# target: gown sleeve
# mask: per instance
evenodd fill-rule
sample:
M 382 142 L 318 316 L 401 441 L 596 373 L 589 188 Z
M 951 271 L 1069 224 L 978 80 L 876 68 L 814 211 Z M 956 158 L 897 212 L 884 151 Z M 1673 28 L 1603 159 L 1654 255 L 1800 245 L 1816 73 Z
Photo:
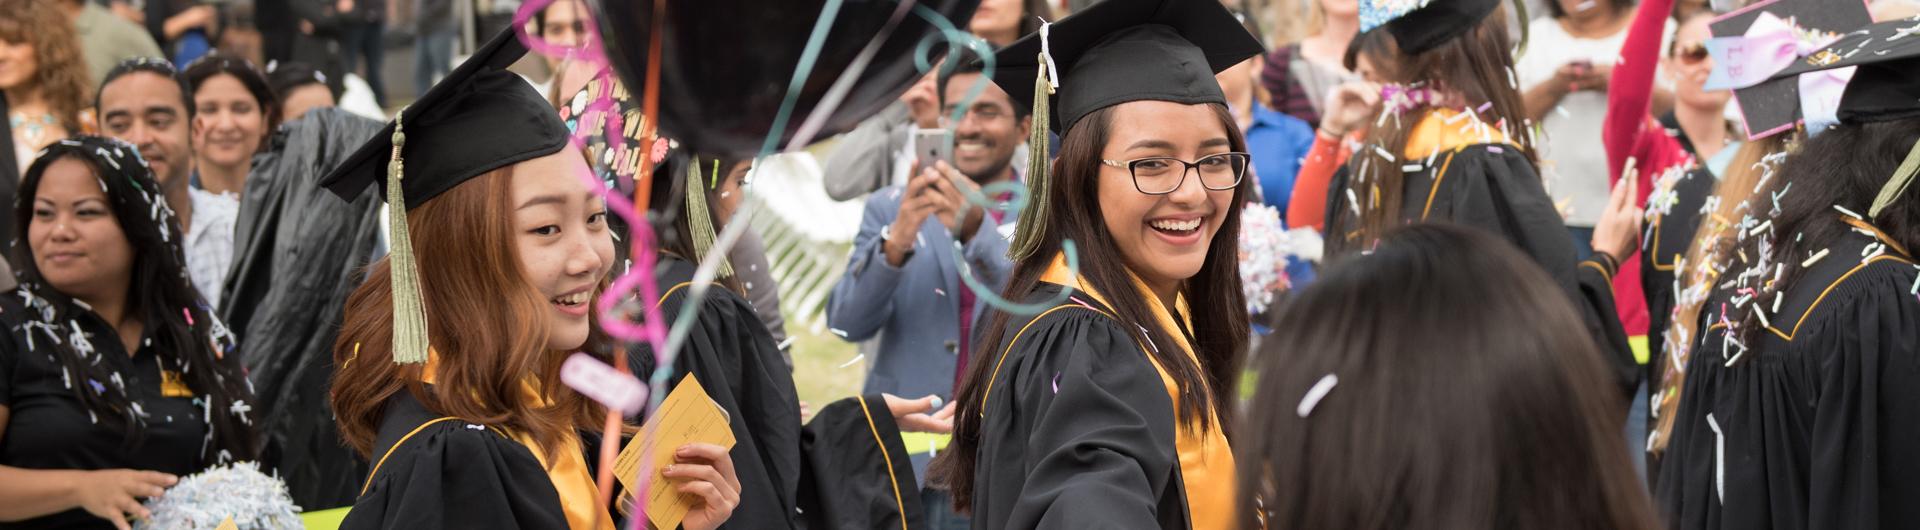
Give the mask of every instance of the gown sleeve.
M 806 523 L 805 528 L 914 529 L 925 528 L 925 515 L 911 461 L 891 412 L 880 393 L 840 400 L 823 407 L 802 430 L 803 486 L 799 490 L 799 505 L 796 514 Z
M 1835 307 L 1830 331 L 1819 334 L 1805 355 L 1818 365 L 1810 432 L 1807 528 L 1920 528 L 1920 465 L 1920 420 L 1920 342 L 1920 301 L 1909 293 L 1916 273 L 1911 266 L 1890 264 L 1859 288 L 1855 302 Z
M 488 429 L 474 429 L 464 422 L 453 420 L 433 424 L 402 440 L 375 471 L 367 491 L 360 496 L 339 528 L 346 529 L 493 528 L 546 529 L 566 528 L 568 524 L 555 489 L 537 459 L 522 445 Z
M 1490 151 L 1493 146 L 1473 147 L 1459 153 L 1452 162 L 1453 170 L 1441 179 L 1456 179 L 1441 192 L 1452 195 L 1449 209 L 1433 211 L 1429 221 L 1444 220 L 1488 230 L 1502 236 L 1536 261 L 1569 295 L 1587 328 L 1615 375 L 1623 396 L 1629 396 L 1638 385 L 1639 368 L 1615 310 L 1611 281 L 1618 267 L 1602 258 L 1576 263 L 1572 242 L 1559 213 L 1530 162 L 1515 148 L 1508 146 L 1497 152 Z
M 669 374 L 669 392 L 687 373 L 697 377 L 703 389 L 727 412 L 736 443 L 730 452 L 742 488 L 741 501 L 723 528 L 788 528 L 795 510 L 797 490 L 801 475 L 800 428 L 797 393 L 784 359 L 749 303 L 739 296 L 716 285 L 708 289 L 699 301 L 693 324 Z M 642 378 L 656 365 L 652 348 L 644 343 L 630 348 L 630 364 Z M 682 288 L 669 295 L 662 304 L 662 313 L 670 322 L 677 320 L 690 289 Z
M 1163 382 L 1135 340 L 1110 318 L 1090 310 L 1066 309 L 1040 318 L 1015 338 L 987 395 L 976 470 L 975 527 L 1039 529 L 1066 528 L 1183 528 L 1188 524 L 1178 478 L 1173 407 Z

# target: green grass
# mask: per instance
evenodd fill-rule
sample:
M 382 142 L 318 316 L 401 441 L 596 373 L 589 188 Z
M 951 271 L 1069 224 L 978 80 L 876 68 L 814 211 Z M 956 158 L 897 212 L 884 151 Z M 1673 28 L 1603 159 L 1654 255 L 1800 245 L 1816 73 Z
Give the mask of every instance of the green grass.
M 813 333 L 805 327 L 794 326 L 789 331 L 795 339 L 791 349 L 794 365 L 794 378 L 798 396 L 814 410 L 834 401 L 859 394 L 867 369 L 867 361 L 863 358 L 850 364 L 858 353 L 855 345 L 829 333 Z

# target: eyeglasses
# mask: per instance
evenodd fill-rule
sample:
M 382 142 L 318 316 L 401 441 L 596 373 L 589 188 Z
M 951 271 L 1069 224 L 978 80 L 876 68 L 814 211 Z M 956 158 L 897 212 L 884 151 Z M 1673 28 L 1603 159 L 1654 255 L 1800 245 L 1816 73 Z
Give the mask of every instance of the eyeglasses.
M 1671 51 L 1671 55 L 1686 64 L 1696 64 L 1709 58 L 1710 54 L 1708 50 L 1702 42 L 1692 42 L 1683 44 L 1679 43 L 1675 43 Z
M 1102 160 L 1103 164 L 1114 167 L 1122 167 L 1129 170 L 1137 190 L 1147 195 L 1162 195 L 1170 193 L 1182 186 L 1188 173 L 1197 170 L 1201 184 L 1207 189 L 1215 191 L 1232 190 L 1238 186 L 1249 164 L 1250 154 L 1238 152 L 1230 152 L 1211 155 L 1192 162 L 1170 157 L 1148 157 L 1122 161 Z

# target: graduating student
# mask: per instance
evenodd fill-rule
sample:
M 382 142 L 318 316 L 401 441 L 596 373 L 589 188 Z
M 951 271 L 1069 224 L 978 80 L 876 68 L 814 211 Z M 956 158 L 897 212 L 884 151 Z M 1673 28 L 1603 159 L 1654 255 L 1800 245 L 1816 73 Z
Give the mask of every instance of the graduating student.
M 1920 371 L 1920 301 L 1912 293 L 1918 274 L 1911 250 L 1920 244 L 1920 202 L 1909 196 L 1920 156 L 1920 38 L 1909 34 L 1917 19 L 1885 21 L 1853 32 L 1777 73 L 1776 79 L 1835 68 L 1858 66 L 1838 105 L 1839 125 L 1811 137 L 1780 167 L 1780 181 L 1765 188 L 1771 194 L 1780 191 L 1778 215 L 1747 230 L 1754 234 L 1719 279 L 1728 286 L 1728 309 L 1708 324 L 1684 371 L 1685 381 L 1655 496 L 1672 529 L 1912 528 L 1920 525 L 1920 460 L 1912 448 L 1920 445 Z
M 527 52 L 510 32 L 503 32 L 379 132 L 320 184 L 349 201 L 371 188 L 389 203 L 391 253 L 371 266 L 366 281 L 348 299 L 335 349 L 331 403 L 343 437 L 373 465 L 342 528 L 615 528 L 608 509 L 600 504 L 584 441 L 597 439 L 606 410 L 559 381 L 559 365 L 574 351 L 605 353 L 589 303 L 606 286 L 614 258 L 605 205 L 578 175 L 588 167 L 582 154 L 568 145 L 567 129 L 531 86 L 504 68 Z M 661 476 L 694 500 L 684 527 L 710 529 L 727 519 L 739 501 L 740 486 L 725 448 L 697 442 L 676 449 L 676 463 Z
M 1247 518 L 1234 515 L 1234 457 L 1225 435 L 1238 362 L 1245 350 L 1249 327 L 1236 264 L 1239 211 L 1252 194 L 1245 143 L 1213 75 L 1261 51 L 1257 42 L 1220 3 L 1170 0 L 1106 0 L 1002 49 L 994 81 L 1008 93 L 1033 105 L 1038 147 L 1049 129 L 1061 133 L 1062 152 L 1048 174 L 1046 150 L 1036 148 L 1027 182 L 1032 194 L 1018 221 L 1011 257 L 1017 262 L 1004 297 L 1040 310 L 997 313 L 985 324 L 960 393 L 953 442 L 933 463 L 935 482 L 950 488 L 957 509 L 970 509 L 975 528 L 1232 528 Z
M 356 197 L 374 182 L 392 206 L 392 255 L 372 266 L 367 283 L 351 296 L 334 354 L 337 371 L 331 400 L 344 437 L 373 464 L 345 528 L 613 528 L 608 508 L 597 502 L 592 465 L 605 409 L 559 382 L 559 366 L 575 350 L 611 357 L 591 304 L 607 287 L 615 256 L 605 205 L 583 177 L 589 171 L 585 157 L 569 145 L 565 124 L 529 85 L 504 68 L 527 52 L 510 32 L 503 32 L 351 157 L 322 184 L 343 197 Z M 702 442 L 681 447 L 662 478 L 696 501 L 684 528 L 768 528 L 826 521 L 858 527 L 886 527 L 918 520 L 917 498 L 898 496 L 890 485 L 914 482 L 895 424 L 935 426 L 926 402 L 869 396 L 827 406 L 807 429 L 798 424 L 797 397 L 771 340 L 741 299 L 717 288 L 700 301 L 699 321 L 675 361 L 672 382 L 691 374 L 729 414 L 737 444 L 731 451 Z M 662 240 L 667 258 L 661 277 L 665 300 L 648 300 L 672 316 L 686 301 L 692 264 L 671 257 L 698 258 L 699 232 L 679 228 Z M 631 360 L 635 373 L 649 374 L 654 366 L 651 350 L 634 348 Z M 658 174 L 663 180 L 699 165 L 668 163 Z M 656 201 L 689 201 L 682 196 L 656 192 Z M 723 198 L 714 210 L 731 212 Z M 473 130 L 509 132 L 473 136 Z M 703 208 L 710 193 L 696 193 Z
M 1388 84 L 1381 97 L 1385 115 L 1374 121 L 1361 148 L 1334 177 L 1326 194 L 1327 241 L 1331 254 L 1364 251 L 1387 230 L 1412 222 L 1449 221 L 1485 229 L 1504 237 L 1535 259 L 1580 306 L 1586 328 L 1608 356 L 1623 397 L 1632 394 L 1640 371 L 1616 315 L 1610 281 L 1622 261 L 1635 250 L 1633 238 L 1595 238 L 1595 258 L 1578 263 L 1563 223 L 1537 172 L 1533 141 L 1522 121 L 1521 95 L 1511 84 L 1513 46 L 1503 17 L 1490 17 L 1500 0 L 1433 0 L 1429 2 L 1362 2 L 1362 34 L 1348 51 L 1348 62 L 1370 80 Z M 1626 204 L 1617 188 L 1610 209 Z M 1621 223 L 1629 218 L 1610 211 Z M 1595 230 L 1617 235 L 1619 230 Z
M 669 327 L 677 323 L 690 302 L 694 321 L 686 341 L 675 358 L 669 381 L 677 381 L 691 372 L 728 413 L 738 442 L 732 452 L 742 488 L 740 505 L 727 526 L 733 528 L 922 528 L 924 517 L 910 455 L 898 434 L 903 430 L 946 432 L 953 406 L 937 407 L 937 396 L 911 400 L 878 393 L 841 400 L 824 407 L 803 428 L 794 383 L 771 334 L 760 324 L 730 255 L 721 259 L 718 276 L 694 299 L 697 264 L 715 250 L 716 239 L 743 202 L 751 160 L 697 155 L 684 149 L 672 149 L 653 174 L 650 210 L 654 217 L 660 255 L 654 274 L 661 296 L 653 301 Z M 637 345 L 633 366 L 638 374 L 650 374 L 657 366 L 651 346 Z

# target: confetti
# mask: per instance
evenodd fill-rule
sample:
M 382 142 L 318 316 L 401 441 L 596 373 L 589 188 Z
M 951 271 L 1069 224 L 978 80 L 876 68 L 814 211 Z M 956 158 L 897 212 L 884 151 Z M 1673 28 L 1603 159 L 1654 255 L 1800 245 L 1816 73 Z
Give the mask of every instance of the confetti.
M 845 362 L 838 366 L 838 368 L 846 368 L 858 363 L 865 358 L 865 354 L 863 353 L 857 355 L 851 359 Z
M 1057 395 L 1059 391 L 1059 384 L 1062 374 L 1061 372 L 1056 372 L 1056 373 L 1052 380 L 1052 390 L 1053 394 Z
M 1854 212 L 1842 206 L 1835 204 L 1833 208 L 1844 214 L 1859 220 L 1865 220 L 1865 218 Z
M 1828 254 L 1828 249 L 1821 249 L 1820 251 L 1814 254 L 1801 263 L 1802 268 L 1806 268 L 1810 267 Z
M 846 331 L 836 328 L 830 328 L 829 331 L 834 334 L 844 339 L 848 337 L 848 333 Z
M 628 417 L 638 414 L 646 403 L 647 387 L 634 376 L 621 373 L 613 367 L 584 353 L 573 353 L 561 367 L 560 378 L 563 383 L 584 395 L 612 409 L 619 410 Z
M 1339 383 L 1337 375 L 1329 373 L 1317 381 L 1306 393 L 1296 408 L 1296 415 L 1303 419 L 1308 417 L 1321 400 Z

